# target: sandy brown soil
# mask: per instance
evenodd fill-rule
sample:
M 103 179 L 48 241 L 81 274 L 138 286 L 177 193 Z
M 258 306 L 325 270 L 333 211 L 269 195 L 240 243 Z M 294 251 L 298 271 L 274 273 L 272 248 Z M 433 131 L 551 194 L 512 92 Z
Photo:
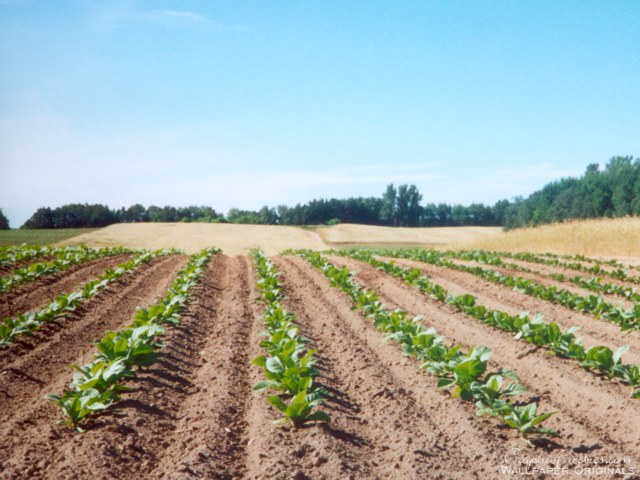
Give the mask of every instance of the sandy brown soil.
M 629 387 L 597 377 L 582 369 L 574 362 L 558 358 L 525 343 L 514 341 L 510 335 L 485 325 L 470 317 L 455 311 L 451 307 L 427 298 L 416 289 L 365 264 L 342 258 L 334 258 L 335 264 L 346 265 L 358 272 L 356 279 L 380 293 L 384 303 L 391 307 L 401 308 L 415 315 L 424 315 L 424 322 L 434 327 L 453 342 L 469 345 L 484 345 L 490 347 L 494 353 L 492 360 L 497 365 L 512 369 L 520 375 L 521 380 L 540 400 L 545 409 L 561 413 L 549 420 L 549 426 L 563 433 L 563 437 L 557 441 L 566 449 L 578 449 L 597 446 L 598 455 L 609 449 L 609 454 L 634 458 L 636 462 L 640 461 L 640 422 L 624 420 L 637 417 L 640 413 L 640 403 L 630 398 Z M 627 412 L 623 416 L 611 412 Z
M 56 296 L 62 293 L 67 293 L 75 290 L 88 281 L 98 276 L 106 270 L 126 261 L 132 256 L 128 255 L 119 255 L 112 257 L 105 257 L 74 266 L 62 272 L 46 276 L 36 281 L 27 283 L 10 292 L 0 295 L 0 318 L 17 315 L 24 312 L 35 310 L 40 307 L 44 307 Z
M 331 415 L 332 422 L 296 429 L 275 427 L 271 422 L 279 415 L 265 400 L 267 393 L 251 391 L 253 385 L 264 378 L 260 369 L 249 362 L 260 353 L 262 305 L 257 301 L 256 274 L 249 257 L 215 256 L 196 290 L 179 327 L 165 331 L 159 361 L 127 384 L 136 390 L 126 394 L 117 408 L 89 422 L 81 435 L 55 423 L 62 417 L 58 409 L 41 398 L 47 393 L 61 392 L 73 374 L 68 364 L 88 362 L 94 350 L 91 340 L 106 330 L 119 328 L 131 321 L 136 305 L 149 305 L 162 295 L 185 257 L 164 257 L 112 289 L 31 350 L 0 358 L 0 479 L 63 478 L 95 479 L 134 478 L 185 479 L 189 478 L 326 479 L 510 478 L 500 473 L 501 465 L 521 466 L 512 456 L 556 458 L 560 464 L 583 457 L 611 456 L 629 461 L 637 468 L 640 455 L 640 423 L 632 421 L 640 412 L 624 387 L 597 378 L 567 362 L 541 353 L 434 303 L 389 276 L 354 263 L 362 273 L 359 279 L 378 289 L 387 303 L 421 314 L 454 342 L 485 343 L 494 349 L 493 365 L 515 368 L 531 391 L 528 398 L 537 398 L 543 410 L 560 410 L 550 423 L 563 436 L 536 449 L 525 443 L 514 430 L 500 427 L 494 419 L 475 416 L 475 408 L 437 389 L 435 377 L 417 369 L 418 362 L 403 356 L 399 348 L 382 337 L 364 317 L 352 310 L 348 297 L 330 286 L 325 276 L 298 257 L 274 257 L 287 293 L 286 308 L 296 315 L 304 335 L 312 340 L 321 374 L 319 380 L 332 394 L 323 409 Z

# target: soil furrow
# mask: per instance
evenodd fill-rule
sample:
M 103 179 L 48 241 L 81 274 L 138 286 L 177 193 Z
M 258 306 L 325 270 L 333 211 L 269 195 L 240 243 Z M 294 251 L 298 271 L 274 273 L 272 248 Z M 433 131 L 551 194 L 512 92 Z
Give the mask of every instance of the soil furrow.
M 63 320 L 64 325 L 50 340 L 16 359 L 9 358 L 2 368 L 2 386 L 0 392 L 0 410 L 3 420 L 0 435 L 5 440 L 0 446 L 0 470 L 6 478 L 26 478 L 40 468 L 47 468 L 53 463 L 58 463 L 81 445 L 86 436 L 73 434 L 68 428 L 55 425 L 61 418 L 60 410 L 42 398 L 46 393 L 61 393 L 71 380 L 72 372 L 69 366 L 74 363 L 83 364 L 90 360 L 96 349 L 92 342 L 107 330 L 120 328 L 131 322 L 137 307 L 151 304 L 164 294 L 174 277 L 174 273 L 187 261 L 185 256 L 161 257 L 134 277 L 125 278 L 121 284 L 93 302 L 79 318 Z M 60 439 L 66 439 L 70 443 L 65 446 L 60 445 Z
M 246 476 L 246 436 L 248 410 L 252 400 L 252 385 L 249 378 L 251 345 L 251 332 L 259 322 L 250 306 L 255 296 L 249 280 L 247 261 L 241 257 L 219 257 L 205 283 L 201 298 L 192 316 L 198 324 L 190 346 L 181 341 L 182 348 L 190 354 L 190 362 L 196 367 L 182 373 L 193 386 L 193 393 L 179 403 L 174 431 L 157 431 L 158 440 L 164 439 L 170 446 L 163 451 L 157 466 L 143 472 L 153 478 L 240 478 Z M 172 397 L 160 391 L 154 394 L 159 398 Z M 150 449 L 155 449 L 152 437 L 149 443 Z M 146 432 L 140 432 L 144 438 L 149 436 Z M 185 321 L 184 328 L 195 328 L 189 326 Z
M 622 331 L 618 325 L 604 320 L 597 320 L 592 316 L 570 310 L 566 308 L 541 299 L 535 298 L 507 287 L 479 278 L 472 274 L 411 260 L 397 259 L 396 264 L 419 269 L 430 276 L 434 281 L 455 294 L 461 294 L 470 293 L 477 297 L 479 303 L 495 310 L 505 311 L 515 316 L 524 311 L 530 314 L 543 313 L 545 322 L 554 321 L 564 330 L 574 326 L 581 327 L 576 336 L 582 338 L 587 347 L 595 345 L 605 345 L 614 350 L 622 345 L 628 345 L 632 348 L 623 356 L 624 363 L 640 364 L 640 332 L 634 330 Z
M 77 289 L 83 284 L 101 274 L 108 268 L 112 268 L 128 260 L 132 255 L 119 255 L 117 256 L 100 258 L 75 266 L 63 271 L 20 286 L 16 290 L 0 295 L 0 318 L 17 315 L 21 313 L 34 310 L 43 307 L 59 294 L 73 291 Z
M 272 423 L 281 415 L 266 400 L 267 396 L 273 395 L 274 391 L 254 393 L 249 414 L 247 476 L 252 479 L 331 478 L 376 478 L 360 459 L 359 445 L 362 439 L 348 431 L 336 428 L 333 422 L 329 426 L 321 424 L 294 429 L 289 426 L 278 427 Z M 324 345 L 313 345 L 321 350 L 315 355 L 319 362 L 319 368 L 321 372 L 320 382 L 330 388 L 332 383 L 323 352 Z M 252 356 L 265 353 L 258 345 L 264 340 L 259 331 L 264 329 L 261 321 L 260 329 L 253 330 L 251 342 L 253 347 Z M 260 367 L 253 367 L 251 372 L 253 384 L 265 379 Z M 261 316 L 265 306 L 261 303 L 253 302 L 253 307 L 257 316 Z M 252 264 L 252 285 L 256 283 L 257 275 Z M 348 403 L 343 403 L 343 408 L 350 409 Z M 286 283 L 287 293 L 291 286 Z M 255 290 L 254 299 L 258 295 Z M 327 412 L 327 405 L 323 409 Z M 304 328 L 305 322 L 301 320 Z
M 624 420 L 640 415 L 640 403 L 630 398 L 631 389 L 627 386 L 601 379 L 582 369 L 573 362 L 552 356 L 525 343 L 518 342 L 506 333 L 496 330 L 452 309 L 427 298 L 416 289 L 366 264 L 349 259 L 333 258 L 336 264 L 345 265 L 358 272 L 356 279 L 378 292 L 383 302 L 391 307 L 399 307 L 413 314 L 424 315 L 425 322 L 433 326 L 454 343 L 489 346 L 493 352 L 492 362 L 499 366 L 513 369 L 521 379 L 540 399 L 545 411 L 556 410 L 561 412 L 549 420 L 549 426 L 561 432 L 563 436 L 557 441 L 566 449 L 588 449 L 597 448 L 597 455 L 607 454 L 618 457 L 630 457 L 636 462 L 640 461 L 640 423 Z
M 529 449 L 513 432 L 500 428 L 493 420 L 475 416 L 475 407 L 450 398 L 448 394 L 437 389 L 437 378 L 417 370 L 418 363 L 403 356 L 399 348 L 386 342 L 369 321 L 352 311 L 348 297 L 330 286 L 325 277 L 299 258 L 283 258 L 278 263 L 282 268 L 286 282 L 295 286 L 289 292 L 293 310 L 301 316 L 301 321 L 312 337 L 322 347 L 320 353 L 336 373 L 335 379 L 340 395 L 355 406 L 355 415 L 345 415 L 334 411 L 336 426 L 363 438 L 360 463 L 374 470 L 380 478 L 479 478 L 497 476 L 501 458 L 509 448 Z M 487 438 L 499 438 L 500 442 L 487 442 Z
M 55 258 L 55 256 L 48 256 L 44 257 L 36 257 L 31 259 L 23 260 L 16 261 L 5 265 L 0 266 L 0 276 L 5 276 L 10 274 L 14 271 L 18 269 L 27 267 L 32 264 L 46 262 L 51 260 Z

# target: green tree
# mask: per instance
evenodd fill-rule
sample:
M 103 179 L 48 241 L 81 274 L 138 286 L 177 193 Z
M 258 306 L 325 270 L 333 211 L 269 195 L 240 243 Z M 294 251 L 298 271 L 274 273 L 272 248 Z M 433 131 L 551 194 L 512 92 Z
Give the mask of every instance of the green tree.
M 0 230 L 8 230 L 10 229 L 9 222 L 8 218 L 6 217 L 1 208 L 0 209 Z
M 382 207 L 380 213 L 380 219 L 382 223 L 386 225 L 397 226 L 397 213 L 396 206 L 397 192 L 393 184 L 389 184 L 386 189 L 383 195 L 382 202 Z
M 275 209 L 264 206 L 258 213 L 260 223 L 265 224 L 274 225 L 278 223 L 278 217 Z
M 628 156 L 624 157 L 618 156 L 611 159 L 606 167 L 606 174 L 609 188 L 611 191 L 611 201 L 614 216 L 622 216 L 629 215 L 633 212 L 634 196 L 634 189 L 637 182 L 639 171 L 633 163 L 633 157 Z
M 402 185 L 397 189 L 396 204 L 396 215 L 397 223 L 401 226 L 418 226 L 421 212 L 420 200 L 422 200 L 422 196 L 415 185 Z

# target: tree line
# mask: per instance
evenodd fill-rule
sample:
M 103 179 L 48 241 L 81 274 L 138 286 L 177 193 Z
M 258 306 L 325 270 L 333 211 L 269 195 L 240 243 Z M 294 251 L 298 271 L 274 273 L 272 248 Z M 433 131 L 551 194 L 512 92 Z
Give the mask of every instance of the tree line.
M 512 200 L 500 200 L 491 206 L 477 203 L 465 206 L 442 203 L 421 204 L 423 196 L 415 185 L 388 185 L 380 197 L 353 197 L 345 199 L 318 199 L 293 206 L 282 205 L 275 207 L 265 206 L 258 210 L 230 209 L 226 215 L 206 206 L 172 207 L 145 206 L 138 204 L 115 210 L 100 204 L 72 204 L 54 208 L 40 207 L 21 228 L 61 228 L 102 227 L 116 223 L 159 222 L 218 222 L 277 225 L 328 225 L 340 223 L 352 223 L 387 226 L 421 227 L 438 226 L 503 226 L 508 229 L 574 219 L 635 215 L 640 215 L 640 159 L 627 156 L 612 158 L 601 171 L 596 163 L 589 166 L 581 178 L 566 178 L 550 183 L 526 198 L 518 197 Z M 3 216 L 0 209 L 0 229 Z
M 494 215 L 493 208 L 482 204 L 463 205 L 433 204 L 421 205 L 422 195 L 415 185 L 401 185 L 397 188 L 391 183 L 381 197 L 353 197 L 345 199 L 320 199 L 293 206 L 282 205 L 275 207 L 265 206 L 256 211 L 233 208 L 225 215 L 216 211 L 212 207 L 200 206 L 176 207 L 170 206 L 158 207 L 153 205 L 148 207 L 138 204 L 115 210 L 100 204 L 70 204 L 55 208 L 41 207 L 22 225 L 23 229 L 101 227 L 117 223 L 160 222 L 185 222 L 230 223 L 280 225 L 328 225 L 340 223 L 353 223 L 388 226 L 409 226 L 501 225 L 501 220 Z
M 635 159 L 631 156 L 617 156 L 610 159 L 602 171 L 597 164 L 590 164 L 581 178 L 565 178 L 548 184 L 540 190 L 535 192 L 526 198 L 518 197 L 511 202 L 506 209 L 503 219 L 503 226 L 508 229 L 563 221 L 570 219 L 581 219 L 607 217 L 618 217 L 630 215 L 640 215 L 640 158 Z
M 127 208 L 112 210 L 108 206 L 100 204 L 88 204 L 70 204 L 55 208 L 41 207 L 20 227 L 24 229 L 82 228 L 102 227 L 117 223 L 162 222 L 208 222 L 223 221 L 224 217 L 212 208 L 203 206 L 176 207 L 170 206 L 161 207 L 153 206 L 145 207 L 139 204 L 135 204 Z

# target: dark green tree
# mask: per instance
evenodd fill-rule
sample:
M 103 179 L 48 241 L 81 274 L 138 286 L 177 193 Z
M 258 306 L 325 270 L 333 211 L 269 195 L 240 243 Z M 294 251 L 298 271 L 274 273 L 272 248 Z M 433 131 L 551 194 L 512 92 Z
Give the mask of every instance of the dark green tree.
M 417 226 L 419 223 L 421 212 L 420 200 L 422 200 L 422 196 L 415 185 L 400 185 L 397 191 L 396 202 L 396 214 L 397 224 L 401 226 Z
M 8 230 L 10 229 L 9 222 L 8 218 L 6 217 L 1 208 L 0 209 L 0 230 Z
M 382 223 L 386 225 L 397 226 L 397 213 L 396 206 L 397 196 L 397 192 L 393 184 L 389 184 L 386 189 L 383 195 L 382 200 L 382 207 L 380 213 L 380 219 Z

